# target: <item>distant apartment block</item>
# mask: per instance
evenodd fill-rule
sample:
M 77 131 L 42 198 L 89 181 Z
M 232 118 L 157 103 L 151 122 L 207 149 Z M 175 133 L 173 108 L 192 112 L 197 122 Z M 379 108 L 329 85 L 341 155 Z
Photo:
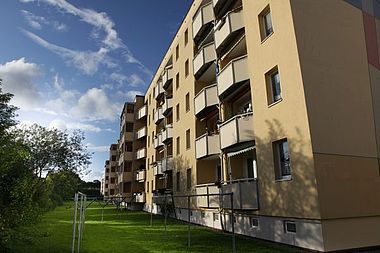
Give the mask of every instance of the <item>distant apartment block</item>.
M 380 42 L 380 3 L 376 0 L 317 1 L 313 0 L 194 0 L 153 78 L 144 96 L 137 96 L 134 102 L 124 104 L 120 121 L 120 138 L 118 142 L 117 189 L 114 194 L 125 197 L 125 202 L 132 207 L 138 207 L 160 214 L 160 203 L 155 202 L 153 196 L 169 196 L 196 194 L 234 193 L 233 203 L 236 215 L 234 221 L 236 233 L 323 252 L 380 245 L 380 72 L 379 46 Z M 191 199 L 191 222 L 219 229 L 231 230 L 231 206 L 214 196 Z M 188 215 L 185 202 L 175 198 L 174 205 L 177 219 L 187 220 Z M 112 168 L 112 158 L 105 168 L 104 195 L 112 195 L 107 169 Z

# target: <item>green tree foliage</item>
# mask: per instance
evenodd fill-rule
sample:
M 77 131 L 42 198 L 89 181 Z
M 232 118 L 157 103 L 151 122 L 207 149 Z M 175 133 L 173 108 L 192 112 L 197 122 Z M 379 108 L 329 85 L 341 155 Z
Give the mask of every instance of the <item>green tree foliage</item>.
M 9 104 L 13 95 L 2 92 L 0 83 L 0 252 L 7 252 L 8 246 L 16 237 L 25 239 L 19 229 L 24 225 L 34 222 L 45 211 L 71 197 L 78 188 L 81 181 L 78 174 L 84 172 L 90 163 L 91 155 L 83 144 L 84 136 L 82 132 L 76 131 L 70 133 L 35 125 L 21 129 L 17 127 L 17 123 L 15 119 L 17 108 Z

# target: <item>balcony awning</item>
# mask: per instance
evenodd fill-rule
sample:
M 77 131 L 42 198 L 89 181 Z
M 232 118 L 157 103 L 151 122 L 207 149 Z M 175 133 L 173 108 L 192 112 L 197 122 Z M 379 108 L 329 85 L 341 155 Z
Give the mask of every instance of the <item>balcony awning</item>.
M 245 153 L 255 149 L 255 146 L 251 146 L 234 152 L 227 153 L 227 156 L 230 157 Z

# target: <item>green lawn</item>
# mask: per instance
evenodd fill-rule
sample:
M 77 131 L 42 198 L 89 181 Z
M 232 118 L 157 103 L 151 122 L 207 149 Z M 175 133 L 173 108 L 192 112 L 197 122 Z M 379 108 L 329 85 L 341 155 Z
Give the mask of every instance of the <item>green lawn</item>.
M 86 222 L 84 235 L 84 239 L 82 243 L 81 252 L 94 252 L 98 253 L 105 252 L 109 253 L 118 252 L 188 252 L 187 243 L 187 224 L 173 220 L 169 220 L 167 234 L 164 233 L 164 219 L 160 216 L 154 216 L 153 222 L 153 226 L 150 226 L 150 215 L 144 212 L 124 211 L 118 211 L 113 207 L 106 208 L 104 214 L 104 221 L 101 223 L 101 208 L 97 203 L 86 210 Z M 25 228 L 33 234 L 33 240 L 29 241 L 19 241 L 14 244 L 13 252 L 31 253 L 52 252 L 70 252 L 71 246 L 73 209 L 70 207 L 70 203 L 44 215 L 40 223 L 33 227 Z M 191 228 L 191 238 L 192 244 L 190 252 L 231 252 L 231 236 L 220 232 L 216 232 L 206 228 L 192 225 Z M 237 252 L 255 252 L 260 253 L 283 252 L 298 252 L 296 249 L 272 243 L 265 242 L 244 237 L 238 236 L 236 237 Z

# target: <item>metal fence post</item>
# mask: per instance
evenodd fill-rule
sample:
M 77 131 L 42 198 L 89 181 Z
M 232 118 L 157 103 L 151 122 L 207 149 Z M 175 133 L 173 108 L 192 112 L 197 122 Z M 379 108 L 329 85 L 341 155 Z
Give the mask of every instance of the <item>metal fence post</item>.
M 80 218 L 78 230 L 78 243 L 77 252 L 79 253 L 80 251 L 81 235 L 82 231 L 81 227 L 82 229 L 82 217 L 83 213 L 82 215 L 83 209 L 83 195 L 81 195 L 80 202 L 81 200 L 80 209 L 80 214 L 79 218 Z
M 150 208 L 150 212 L 151 214 L 150 217 L 151 215 L 150 220 L 150 226 L 154 225 L 153 224 L 153 195 L 152 197 L 151 205 Z
M 164 208 L 165 212 L 165 217 L 164 221 L 165 229 L 165 236 L 167 236 L 167 212 L 168 214 L 167 205 L 167 197 L 165 194 L 165 210 Z
M 191 244 L 191 234 L 190 230 L 191 222 L 190 218 L 191 220 L 190 209 L 190 196 L 187 196 L 187 200 L 188 214 L 188 248 L 190 248 Z
M 231 204 L 231 220 L 232 236 L 232 248 L 233 246 L 232 252 L 235 253 L 236 253 L 236 243 L 234 223 L 235 223 L 234 220 L 235 219 L 234 214 L 234 204 L 233 197 L 233 193 L 232 191 L 230 196 Z
M 77 211 L 78 197 L 78 193 L 75 193 L 74 200 L 75 204 L 74 205 L 74 211 L 73 228 L 73 236 L 72 243 L 71 252 L 74 253 L 75 249 L 75 245 L 76 229 L 76 223 Z

